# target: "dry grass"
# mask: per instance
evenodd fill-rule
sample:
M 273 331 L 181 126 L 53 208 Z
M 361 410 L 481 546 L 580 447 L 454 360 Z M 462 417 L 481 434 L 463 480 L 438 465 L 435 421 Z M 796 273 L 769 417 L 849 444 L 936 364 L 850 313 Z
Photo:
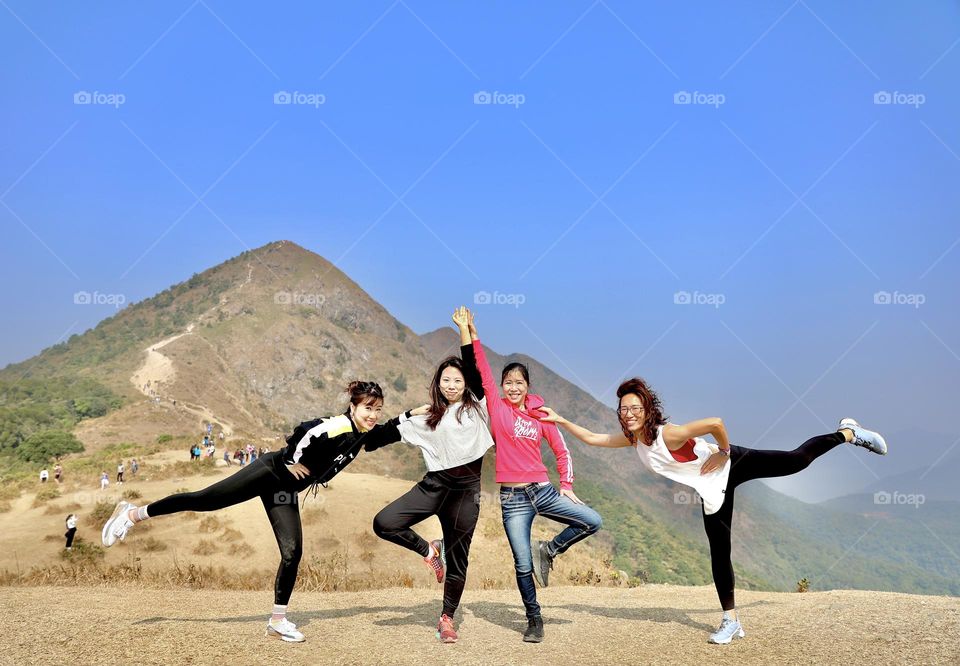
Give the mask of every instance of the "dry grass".
M 205 539 L 201 539 L 192 550 L 192 554 L 200 556 L 208 556 L 216 553 L 220 550 L 215 543 Z
M 221 521 L 215 515 L 209 515 L 202 518 L 197 529 L 203 533 L 212 533 L 218 531 L 222 525 Z

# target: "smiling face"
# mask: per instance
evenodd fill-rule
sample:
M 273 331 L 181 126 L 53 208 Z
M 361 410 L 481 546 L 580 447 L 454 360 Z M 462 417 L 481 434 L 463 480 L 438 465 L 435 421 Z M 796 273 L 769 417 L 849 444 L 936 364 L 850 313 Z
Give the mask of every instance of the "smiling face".
M 382 413 L 383 405 L 383 401 L 376 398 L 375 400 L 363 402 L 357 405 L 351 404 L 350 409 L 351 417 L 358 428 L 362 431 L 367 431 L 372 429 L 377 423 Z
M 645 410 L 641 399 L 637 394 L 629 393 L 621 397 L 617 414 L 623 427 L 635 436 L 639 437 L 642 431 L 646 416 Z
M 514 406 L 518 408 L 523 405 L 528 392 L 528 383 L 519 369 L 513 369 L 506 373 L 503 378 L 501 387 L 509 402 Z
M 463 373 L 457 368 L 452 366 L 448 366 L 442 370 L 439 382 L 439 387 L 442 395 L 448 404 L 458 402 L 462 399 L 465 388 L 465 381 Z

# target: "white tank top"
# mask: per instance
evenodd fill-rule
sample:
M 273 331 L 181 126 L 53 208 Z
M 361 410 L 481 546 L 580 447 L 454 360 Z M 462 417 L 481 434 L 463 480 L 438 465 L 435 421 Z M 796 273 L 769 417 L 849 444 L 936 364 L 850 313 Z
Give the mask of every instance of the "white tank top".
M 635 447 L 643 464 L 654 473 L 692 488 L 699 494 L 703 501 L 704 512 L 709 515 L 717 512 L 723 503 L 731 465 L 729 460 L 718 470 L 706 475 L 700 475 L 700 468 L 711 455 L 720 448 L 700 437 L 694 438 L 695 445 L 693 451 L 698 459 L 687 462 L 680 462 L 675 459 L 663 440 L 662 433 L 664 425 L 657 429 L 657 437 L 650 447 L 639 441 Z

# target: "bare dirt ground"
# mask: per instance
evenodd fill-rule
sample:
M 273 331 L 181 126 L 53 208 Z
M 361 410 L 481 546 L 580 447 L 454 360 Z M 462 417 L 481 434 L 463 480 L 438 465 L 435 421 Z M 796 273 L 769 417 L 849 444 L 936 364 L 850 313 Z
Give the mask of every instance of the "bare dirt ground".
M 440 645 L 432 633 L 439 611 L 439 590 L 393 589 L 351 593 L 304 593 L 293 596 L 290 616 L 308 637 L 304 644 L 288 644 L 262 636 L 271 598 L 267 592 L 164 591 L 73 587 L 5 588 L 0 600 L 4 616 L 30 619 L 9 622 L 3 634 L 0 664 L 74 663 L 79 664 L 443 664 L 598 664 L 621 663 L 706 664 L 955 664 L 960 662 L 960 599 L 858 591 L 795 593 L 743 592 L 738 596 L 747 637 L 727 646 L 708 645 L 706 639 L 719 617 L 711 588 L 652 585 L 633 589 L 553 587 L 540 591 L 546 625 L 546 641 L 539 645 L 522 643 L 523 615 L 516 590 L 467 591 L 458 622 L 462 640 L 456 645 Z

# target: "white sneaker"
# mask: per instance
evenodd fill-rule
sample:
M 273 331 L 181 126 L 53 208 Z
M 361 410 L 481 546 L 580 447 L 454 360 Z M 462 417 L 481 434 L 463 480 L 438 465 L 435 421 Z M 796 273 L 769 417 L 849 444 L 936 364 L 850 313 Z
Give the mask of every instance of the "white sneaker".
M 286 642 L 304 642 L 305 638 L 303 634 L 297 630 L 295 624 L 284 618 L 283 620 L 277 621 L 270 619 L 268 623 L 265 634 L 268 637 L 278 638 Z
M 742 638 L 746 635 L 738 620 L 724 618 L 720 626 L 717 631 L 710 635 L 708 642 L 714 644 L 729 644 L 735 638 Z
M 853 432 L 854 438 L 851 443 L 857 446 L 860 446 L 880 455 L 885 455 L 888 450 L 885 440 L 879 433 L 866 429 L 853 419 L 848 417 L 841 420 L 839 425 L 838 430 L 848 429 Z
M 110 518 L 104 525 L 101 536 L 103 545 L 107 547 L 113 546 L 117 539 L 123 540 L 127 533 L 134 523 L 129 519 L 127 514 L 130 509 L 137 508 L 132 504 L 125 501 L 119 502 Z

